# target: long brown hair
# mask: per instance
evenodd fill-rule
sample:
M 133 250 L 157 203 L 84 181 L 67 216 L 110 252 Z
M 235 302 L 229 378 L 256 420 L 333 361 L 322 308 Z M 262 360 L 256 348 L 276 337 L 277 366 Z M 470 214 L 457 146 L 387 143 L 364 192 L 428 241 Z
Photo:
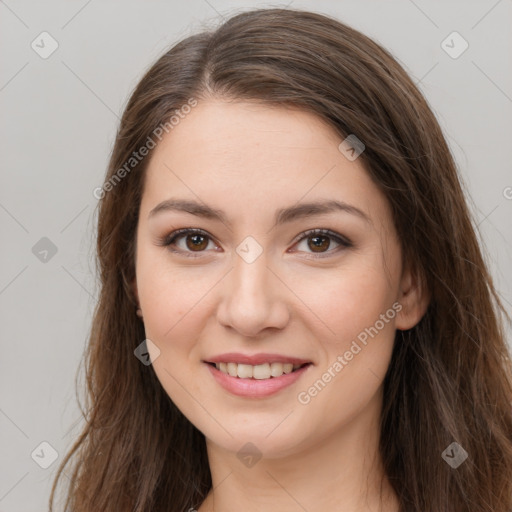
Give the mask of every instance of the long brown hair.
M 65 508 L 74 512 L 129 511 L 184 511 L 199 506 L 212 486 L 204 436 L 184 417 L 164 391 L 151 366 L 142 365 L 133 352 L 145 337 L 143 322 L 136 316 L 136 301 L 133 294 L 135 234 L 148 156 L 127 170 L 126 163 L 173 114 L 193 98 L 222 97 L 298 107 L 326 120 L 343 138 L 354 133 L 366 146 L 361 158 L 368 173 L 390 203 L 405 262 L 427 285 L 431 300 L 425 316 L 412 330 L 396 332 L 392 360 L 385 378 L 380 450 L 384 467 L 404 512 L 512 512 L 512 366 L 505 338 L 504 320 L 510 320 L 494 287 L 475 232 L 454 161 L 436 118 L 421 93 L 392 55 L 363 34 L 327 16 L 299 10 L 259 9 L 235 15 L 216 29 L 185 38 L 157 60 L 135 88 L 122 117 L 106 177 L 98 207 L 97 257 L 101 288 L 86 353 L 87 383 L 85 427 L 59 467 L 50 498 L 51 511 L 57 484 L 64 474 L 69 480 Z M 469 456 L 456 470 L 443 460 L 442 452 L 455 441 Z M 69 475 L 63 471 L 74 456 L 73 472 Z

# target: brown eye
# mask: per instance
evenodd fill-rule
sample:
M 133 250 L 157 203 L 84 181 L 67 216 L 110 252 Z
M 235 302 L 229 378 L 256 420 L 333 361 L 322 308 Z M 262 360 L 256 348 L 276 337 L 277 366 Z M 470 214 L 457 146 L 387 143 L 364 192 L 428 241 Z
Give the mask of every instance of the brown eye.
M 204 249 L 208 246 L 208 240 L 206 236 L 199 234 L 190 234 L 186 236 L 186 244 L 187 248 L 193 251 L 200 251 Z
M 186 228 L 175 231 L 160 241 L 159 245 L 168 247 L 170 251 L 191 257 L 197 256 L 201 256 L 201 253 L 206 251 L 210 242 L 214 245 L 212 238 L 205 232 L 201 230 L 193 228 Z
M 322 252 L 328 249 L 330 245 L 330 238 L 326 236 L 319 236 L 315 235 L 317 236 L 312 236 L 308 237 L 308 247 L 314 252 Z
M 345 237 L 329 230 L 325 229 L 315 229 L 304 232 L 296 244 L 297 248 L 300 252 L 310 253 L 316 253 L 320 257 L 327 257 L 339 252 L 346 248 L 352 247 L 352 242 Z

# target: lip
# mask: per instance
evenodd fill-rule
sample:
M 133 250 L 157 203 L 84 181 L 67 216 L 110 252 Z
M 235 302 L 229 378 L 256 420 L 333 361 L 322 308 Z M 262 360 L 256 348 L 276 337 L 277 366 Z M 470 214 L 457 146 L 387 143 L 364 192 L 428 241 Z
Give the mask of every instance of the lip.
M 312 362 L 290 373 L 281 376 L 258 380 L 259 379 L 233 377 L 224 373 L 211 364 L 204 362 L 210 372 L 219 385 L 234 395 L 249 398 L 264 398 L 275 394 L 296 382 L 312 365 Z M 221 361 L 211 361 L 214 362 L 237 362 L 223 360 Z M 255 364 L 253 363 L 243 363 L 243 361 L 237 360 L 243 364 Z M 286 362 L 292 362 L 288 358 Z M 298 362 L 294 364 L 302 364 Z M 303 362 L 308 363 L 308 361 Z
M 287 363 L 291 363 L 295 365 L 302 365 L 306 363 L 311 363 L 311 361 L 294 357 L 279 354 L 261 353 L 252 355 L 248 355 L 240 353 L 226 353 L 203 360 L 205 362 L 222 363 L 220 362 L 229 363 L 235 363 L 248 364 L 254 366 L 266 363 L 278 362 L 283 364 Z

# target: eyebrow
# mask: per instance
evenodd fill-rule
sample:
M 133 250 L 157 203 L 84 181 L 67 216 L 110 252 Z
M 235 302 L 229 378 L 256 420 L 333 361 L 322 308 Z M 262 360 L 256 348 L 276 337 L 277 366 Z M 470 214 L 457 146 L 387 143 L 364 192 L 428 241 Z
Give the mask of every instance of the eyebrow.
M 300 203 L 283 209 L 277 210 L 274 219 L 274 227 L 286 223 L 287 223 L 310 216 L 326 214 L 337 212 L 343 212 L 351 214 L 360 218 L 369 224 L 373 224 L 368 215 L 358 208 L 342 201 L 334 200 L 327 200 L 314 202 Z M 211 207 L 205 204 L 190 200 L 184 200 L 171 198 L 160 203 L 150 211 L 148 218 L 152 218 L 158 214 L 167 211 L 176 211 L 189 213 L 201 217 L 219 221 L 229 226 L 231 225 L 226 215 L 223 211 Z

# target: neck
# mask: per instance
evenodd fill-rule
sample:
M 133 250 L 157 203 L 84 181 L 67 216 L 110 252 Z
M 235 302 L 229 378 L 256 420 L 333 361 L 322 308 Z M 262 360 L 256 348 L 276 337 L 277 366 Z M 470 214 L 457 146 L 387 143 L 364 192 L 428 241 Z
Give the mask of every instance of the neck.
M 213 486 L 198 512 L 235 512 L 243 511 L 290 512 L 304 511 L 340 512 L 397 512 L 399 508 L 397 499 L 384 473 L 378 448 L 380 432 L 379 425 L 380 407 L 376 406 L 381 398 L 377 392 L 373 408 L 370 403 L 360 414 L 338 430 L 308 446 L 298 447 L 291 455 L 281 458 L 263 458 L 251 467 L 245 467 L 233 452 L 229 452 L 207 440 L 208 454 Z

